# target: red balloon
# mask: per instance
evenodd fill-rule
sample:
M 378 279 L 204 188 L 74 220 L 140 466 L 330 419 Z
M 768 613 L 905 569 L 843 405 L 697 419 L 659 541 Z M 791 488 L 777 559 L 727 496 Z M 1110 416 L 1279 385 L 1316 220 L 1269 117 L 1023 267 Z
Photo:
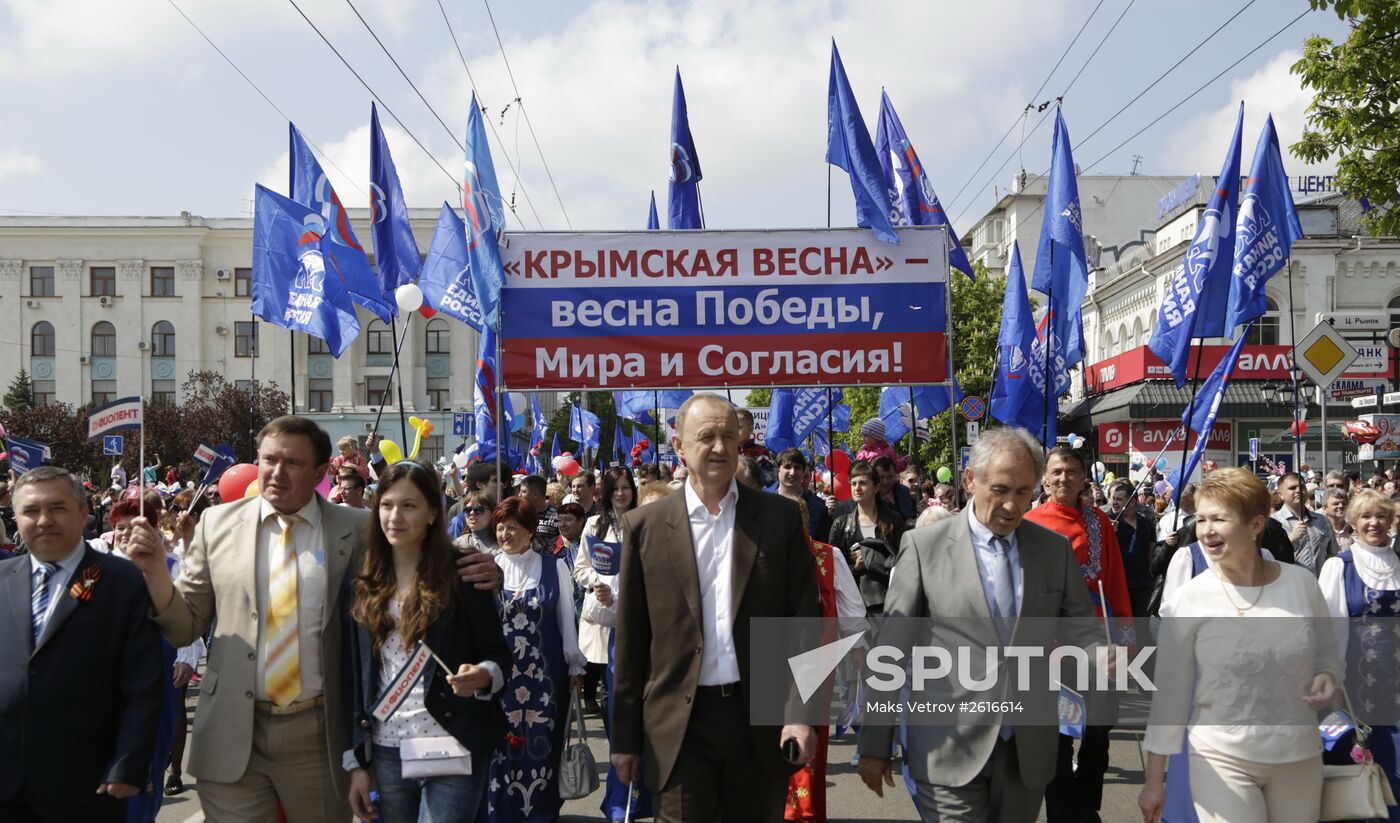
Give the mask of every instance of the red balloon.
M 848 453 L 843 450 L 835 450 L 830 457 L 830 464 L 834 477 L 838 476 L 843 480 L 845 480 L 852 462 L 851 457 Z
M 573 476 L 579 473 L 581 468 L 578 462 L 573 459 L 568 459 L 559 467 L 558 472 L 563 475 L 568 476 Z
M 221 500 L 232 502 L 244 498 L 247 487 L 256 479 L 258 474 L 257 468 L 254 464 L 240 463 L 229 468 L 221 475 L 218 485 Z
M 1301 437 L 1306 434 L 1308 427 L 1307 422 L 1299 420 L 1293 423 L 1290 427 L 1290 432 L 1296 437 Z
M 837 500 L 848 500 L 852 498 L 849 477 L 843 472 L 833 476 L 833 485 L 834 495 Z

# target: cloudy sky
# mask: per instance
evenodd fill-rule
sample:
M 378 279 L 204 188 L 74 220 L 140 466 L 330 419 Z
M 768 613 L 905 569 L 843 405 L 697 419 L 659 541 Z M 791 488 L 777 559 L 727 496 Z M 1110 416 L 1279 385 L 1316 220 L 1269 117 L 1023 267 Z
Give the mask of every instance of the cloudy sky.
M 644 226 L 648 193 L 655 189 L 664 215 L 673 73 L 680 66 L 703 172 L 702 195 L 710 228 L 817 226 L 827 223 L 826 96 L 831 40 L 835 38 L 868 124 L 874 125 L 882 85 L 887 90 L 959 231 L 971 226 L 1022 166 L 1034 175 L 1046 170 L 1051 122 L 1023 108 L 1061 95 L 1079 166 L 1095 173 L 1128 173 L 1139 154 L 1141 174 L 1217 173 L 1239 99 L 1246 101 L 1245 163 L 1265 113 L 1272 110 L 1285 145 L 1298 138 L 1308 97 L 1287 70 L 1313 33 L 1341 39 L 1346 31 L 1331 13 L 1309 12 L 1160 122 L 1119 145 L 1305 11 L 1306 0 L 903 0 L 591 0 L 489 0 L 511 73 L 481 0 L 99 0 L 0 0 L 0 213 L 243 216 L 255 181 L 286 191 L 287 135 L 282 109 L 331 160 L 328 170 L 341 197 L 351 207 L 365 204 L 370 94 L 297 11 L 298 5 L 404 125 L 380 111 L 410 206 L 434 207 L 453 196 L 472 79 L 500 139 L 492 146 L 504 196 L 516 195 L 512 229 L 630 229 Z M 1088 136 L 1237 11 L 1234 21 L 1101 130 Z M 832 179 L 833 222 L 853 222 L 849 184 L 838 169 Z M 186 13 L 273 103 L 267 103 L 178 12 Z M 371 37 L 372 28 L 438 115 L 429 110 Z M 519 110 L 527 109 L 543 158 Z M 1011 136 L 973 173 L 1008 129 Z

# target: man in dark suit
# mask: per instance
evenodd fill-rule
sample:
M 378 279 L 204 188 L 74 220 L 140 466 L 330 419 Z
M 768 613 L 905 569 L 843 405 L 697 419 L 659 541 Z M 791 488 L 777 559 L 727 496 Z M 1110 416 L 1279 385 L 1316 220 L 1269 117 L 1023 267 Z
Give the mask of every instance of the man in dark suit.
M 817 617 L 818 601 L 815 564 L 805 542 L 800 508 L 785 498 L 735 484 L 740 429 L 734 408 L 718 395 L 695 395 L 678 410 L 674 445 L 689 471 L 684 491 L 631 512 L 622 519 L 623 541 L 615 641 L 612 761 L 623 784 L 640 774 L 659 796 L 658 820 L 662 823 L 781 821 L 788 780 L 796 766 L 785 761 L 781 746 L 789 738 L 797 743 L 796 765 L 809 761 L 816 747 L 815 729 L 808 725 L 752 726 L 747 715 L 750 696 L 750 619 L 768 617 Z
M 0 821 L 124 821 L 126 801 L 147 785 L 162 701 L 162 654 L 157 631 L 147 616 L 149 601 L 140 572 L 125 560 L 91 550 L 82 538 L 87 509 L 82 485 L 61 467 L 43 466 L 24 474 L 15 482 L 14 497 L 17 525 L 30 554 L 0 561 L 0 589 L 9 609 L 0 631 L 0 711 L 0 815 Z
M 959 516 L 904 533 L 885 604 L 886 617 L 932 618 L 931 645 L 953 648 L 973 642 L 988 646 L 1011 644 L 1049 649 L 1061 642 L 1088 647 L 1103 642 L 1084 580 L 1068 539 L 1025 519 L 1045 465 L 1040 444 L 1023 429 L 1008 427 L 985 431 L 975 446 L 964 480 L 972 502 Z M 1030 823 L 1036 819 L 1047 785 L 1055 773 L 1059 733 L 1056 725 L 1012 725 L 1013 715 L 975 717 L 968 714 L 939 725 L 908 725 L 905 765 L 917 788 L 916 804 L 925 823 Z M 883 796 L 882 784 L 893 786 L 889 754 L 898 718 L 871 713 L 860 730 L 858 773 L 869 788 Z M 1034 689 L 1023 695 L 1030 716 L 1055 718 L 1056 691 Z M 986 693 L 953 690 L 947 700 L 1000 700 Z M 1032 679 L 1047 683 L 1043 657 L 1032 665 Z M 1019 618 L 1083 618 L 1057 629 L 1055 621 Z

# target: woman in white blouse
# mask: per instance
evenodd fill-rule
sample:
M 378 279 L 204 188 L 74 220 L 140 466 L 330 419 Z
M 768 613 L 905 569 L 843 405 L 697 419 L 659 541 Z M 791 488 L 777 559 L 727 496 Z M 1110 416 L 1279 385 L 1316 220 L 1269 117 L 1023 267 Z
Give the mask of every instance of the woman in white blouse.
M 565 562 L 531 550 L 539 516 L 525 498 L 509 497 L 497 506 L 492 516 L 499 551 L 494 558 L 504 573 L 498 611 L 507 644 L 511 651 L 511 666 L 502 698 L 508 727 L 504 738 L 491 756 L 485 816 L 494 823 L 556 820 L 562 804 L 559 793 L 558 776 L 573 689 L 580 687 L 585 659 L 578 646 L 570 573 Z
M 1261 558 L 1256 544 L 1270 510 L 1268 489 L 1248 470 L 1233 468 L 1212 471 L 1196 492 L 1196 534 L 1202 550 L 1212 562 L 1211 568 L 1180 587 L 1163 610 L 1172 616 L 1163 621 L 1153 702 L 1144 747 L 1149 754 L 1139 805 L 1146 822 L 1158 821 L 1164 802 L 1167 757 L 1180 750 L 1184 735 L 1189 745 L 1190 783 L 1195 810 L 1202 823 L 1315 823 L 1320 813 L 1322 773 L 1316 711 L 1334 704 L 1343 669 L 1333 633 L 1313 619 L 1325 617 L 1328 609 L 1314 578 L 1305 570 Z
M 613 595 L 616 585 L 616 575 L 600 575 L 593 567 L 587 546 L 590 538 L 621 545 L 620 518 L 634 507 L 637 496 L 635 482 L 630 472 L 624 467 L 615 467 L 604 473 L 601 497 L 598 502 L 598 513 L 587 519 L 574 561 L 573 578 L 586 592 L 582 606 L 579 627 L 579 645 L 588 662 L 588 668 L 583 685 L 585 704 L 590 712 L 598 712 L 597 687 L 609 660 L 609 640 L 615 614 Z
M 1336 618 L 1334 625 L 1340 648 L 1347 664 L 1347 685 L 1359 720 L 1373 725 L 1368 746 L 1391 783 L 1392 791 L 1400 797 L 1400 779 L 1396 776 L 1397 750 L 1400 745 L 1400 693 L 1395 686 L 1400 667 L 1400 562 L 1389 535 L 1395 518 L 1395 504 L 1381 493 L 1368 489 L 1360 491 L 1350 502 L 1344 515 L 1352 531 L 1350 548 L 1324 562 L 1318 581 L 1330 613 Z M 1348 745 L 1332 749 L 1339 763 L 1350 762 Z M 1391 807 L 1389 821 L 1400 821 L 1400 807 Z

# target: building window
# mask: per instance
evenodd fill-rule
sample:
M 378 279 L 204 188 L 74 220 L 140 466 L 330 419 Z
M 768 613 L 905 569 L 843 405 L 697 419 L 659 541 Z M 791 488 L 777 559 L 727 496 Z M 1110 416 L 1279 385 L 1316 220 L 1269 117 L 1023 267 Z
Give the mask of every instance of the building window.
M 449 406 L 449 379 L 445 377 L 427 378 L 428 409 L 436 411 L 446 410 Z
M 31 337 L 31 357 L 51 357 L 55 355 L 55 335 L 53 326 L 48 321 L 41 321 L 33 326 Z
M 30 297 L 50 297 L 55 295 L 54 266 L 30 266 Z
M 323 355 L 330 354 L 329 348 L 325 341 L 312 335 L 308 335 L 308 355 Z
M 150 296 L 155 297 L 175 297 L 175 267 L 151 267 L 151 281 Z
M 92 327 L 91 338 L 91 357 L 112 357 L 116 355 L 116 336 L 114 327 L 110 322 L 102 321 L 97 323 Z
M 31 384 L 36 406 L 43 406 L 55 403 L 56 381 L 52 380 L 34 380 Z
M 1390 319 L 1389 326 L 1391 329 L 1400 328 L 1400 297 L 1396 297 L 1389 301 L 1387 308 L 1388 308 Z
M 174 357 L 176 352 L 175 343 L 175 329 L 169 321 L 159 321 L 152 327 L 152 357 Z
M 1249 334 L 1246 345 L 1278 345 L 1280 341 L 1281 314 L 1277 302 L 1270 297 L 1266 297 L 1266 313 L 1256 320 Z
M 234 275 L 235 296 L 244 297 L 251 296 L 252 292 L 251 284 L 252 274 L 252 268 L 234 268 Z
M 90 296 L 116 296 L 116 272 L 115 267 L 90 267 Z
M 389 380 L 387 376 L 368 376 L 365 383 L 366 391 L 366 404 L 370 406 L 385 406 L 389 385 Z
M 382 321 L 376 319 L 370 321 L 366 329 L 366 348 L 367 355 L 393 355 L 393 336 L 389 326 Z
M 442 435 L 435 434 L 424 437 L 421 446 L 419 459 L 433 464 L 444 457 L 444 439 Z
M 174 380 L 152 380 L 152 387 L 151 400 L 154 405 L 174 405 L 176 388 Z
M 436 318 L 428 322 L 425 333 L 425 350 L 427 354 L 450 354 L 450 328 L 445 320 Z
M 239 358 L 253 358 L 258 356 L 258 329 L 255 321 L 236 321 L 234 325 L 235 337 L 235 356 Z
M 92 401 L 94 405 L 100 406 L 111 402 L 116 399 L 116 380 L 92 380 Z
M 309 379 L 307 396 L 308 412 L 329 412 L 332 404 L 332 379 Z

